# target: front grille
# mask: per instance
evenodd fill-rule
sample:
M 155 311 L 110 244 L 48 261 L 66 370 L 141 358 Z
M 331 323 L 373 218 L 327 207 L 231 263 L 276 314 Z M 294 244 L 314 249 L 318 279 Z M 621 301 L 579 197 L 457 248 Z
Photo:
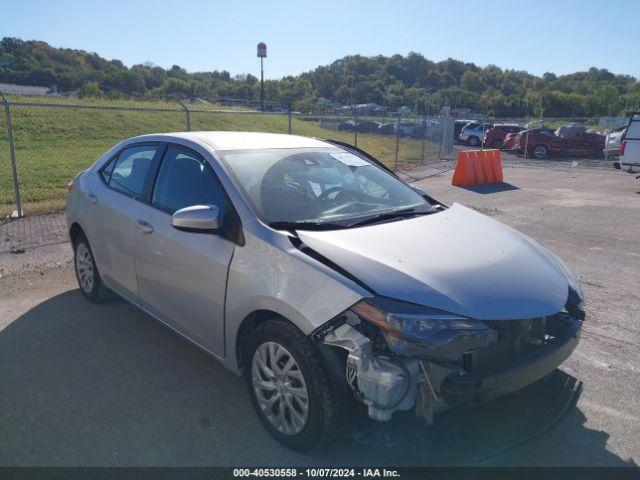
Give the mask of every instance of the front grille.
M 484 321 L 488 326 L 498 332 L 498 341 L 490 346 L 463 356 L 463 368 L 470 373 L 484 372 L 501 366 L 541 346 L 555 338 L 555 325 L 556 321 L 555 316 L 524 320 Z

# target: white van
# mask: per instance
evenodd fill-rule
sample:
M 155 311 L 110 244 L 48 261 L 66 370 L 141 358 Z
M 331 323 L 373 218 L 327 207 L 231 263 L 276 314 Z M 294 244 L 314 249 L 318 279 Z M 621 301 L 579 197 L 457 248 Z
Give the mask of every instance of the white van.
M 621 143 L 619 161 L 614 163 L 614 167 L 620 169 L 624 170 L 630 173 L 640 173 L 640 114 L 633 114 Z

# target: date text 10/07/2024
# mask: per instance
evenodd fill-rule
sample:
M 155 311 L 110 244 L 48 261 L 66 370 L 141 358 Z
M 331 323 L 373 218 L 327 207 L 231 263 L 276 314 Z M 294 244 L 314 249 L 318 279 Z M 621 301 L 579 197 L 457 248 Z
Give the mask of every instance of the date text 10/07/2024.
M 397 470 L 382 468 L 363 468 L 359 469 L 353 468 L 308 468 L 304 469 L 288 468 L 257 468 L 253 469 L 245 468 L 238 468 L 233 470 L 233 477 L 263 477 L 267 478 L 280 477 L 287 477 L 292 478 L 296 477 L 317 478 L 400 478 L 400 474 Z

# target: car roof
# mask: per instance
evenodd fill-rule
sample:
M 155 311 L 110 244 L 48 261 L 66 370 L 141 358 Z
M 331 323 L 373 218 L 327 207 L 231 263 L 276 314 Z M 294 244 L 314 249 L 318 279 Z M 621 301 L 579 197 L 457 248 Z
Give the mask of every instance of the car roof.
M 318 139 L 295 135 L 254 132 L 216 131 L 195 131 L 193 132 L 180 132 L 144 135 L 135 138 L 135 140 L 142 141 L 146 140 L 167 141 L 174 139 L 184 139 L 206 144 L 216 150 L 268 149 L 273 148 L 312 148 L 333 147 L 333 145 Z

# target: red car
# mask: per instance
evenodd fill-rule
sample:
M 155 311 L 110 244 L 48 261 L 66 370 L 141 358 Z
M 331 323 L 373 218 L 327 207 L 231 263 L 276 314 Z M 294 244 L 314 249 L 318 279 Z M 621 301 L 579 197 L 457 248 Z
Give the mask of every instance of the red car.
M 525 130 L 517 134 L 513 142 L 513 148 L 522 152 L 527 148 L 528 154 L 538 159 L 543 159 L 553 155 L 560 156 L 602 156 L 605 140 L 603 135 L 587 131 L 585 127 L 578 125 L 564 125 L 556 130 L 540 129 Z M 527 142 L 527 131 L 529 133 Z
M 492 148 L 499 149 L 504 148 L 504 140 L 507 134 L 515 134 L 525 129 L 517 124 L 497 124 L 485 133 L 484 142 L 485 145 Z
M 510 150 L 514 148 L 514 142 L 517 135 L 517 133 L 509 133 L 507 134 L 506 134 L 503 140 L 503 142 L 502 149 L 506 150 Z

